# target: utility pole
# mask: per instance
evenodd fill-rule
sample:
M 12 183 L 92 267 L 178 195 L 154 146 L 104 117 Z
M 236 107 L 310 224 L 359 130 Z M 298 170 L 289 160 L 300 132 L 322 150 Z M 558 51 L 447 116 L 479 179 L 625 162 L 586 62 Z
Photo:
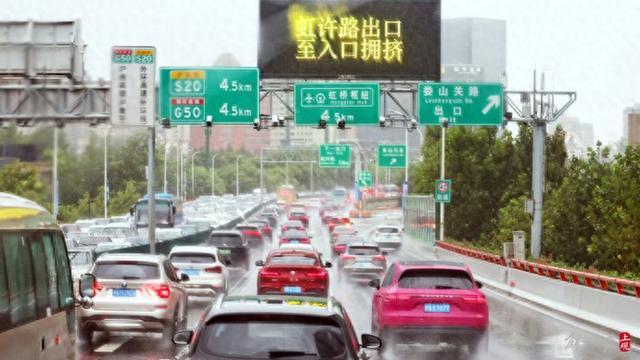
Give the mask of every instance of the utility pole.
M 574 103 L 577 98 L 576 92 L 568 91 L 544 91 L 544 75 L 542 90 L 537 90 L 537 75 L 534 70 L 533 77 L 533 91 L 505 91 L 505 98 L 508 106 L 516 114 L 515 118 L 510 112 L 506 114 L 508 120 L 527 123 L 533 128 L 532 151 L 532 194 L 534 207 L 533 212 L 533 219 L 531 229 L 531 255 L 535 258 L 540 257 L 543 226 L 544 177 L 546 128 L 547 124 L 556 120 Z M 566 101 L 559 109 L 556 105 L 556 98 L 565 97 Z
M 236 159 L 236 196 L 240 195 L 239 194 L 240 189 L 239 176 L 239 160 L 244 156 L 242 155 L 238 155 Z
M 58 157 L 59 127 L 57 123 L 53 130 L 53 155 L 52 186 L 52 214 L 55 220 L 57 219 L 58 213 L 59 198 L 58 175 Z
M 219 153 L 217 153 L 213 155 L 211 159 L 211 195 L 214 196 L 215 194 L 215 159 Z
M 104 138 L 104 153 L 103 176 L 103 182 L 104 214 L 104 218 L 108 218 L 108 201 L 109 197 L 108 174 L 108 139 L 109 129 L 108 124 L 105 129 Z
M 443 182 L 445 179 L 445 162 L 446 140 L 446 129 L 448 124 L 445 120 L 441 124 L 441 156 L 440 178 Z M 439 237 L 440 241 L 444 241 L 445 231 L 445 206 L 444 202 L 440 202 L 440 235 Z
M 155 137 L 155 125 L 148 126 L 148 155 L 147 176 L 148 210 L 148 239 L 151 254 L 155 254 L 155 225 L 156 227 L 155 204 L 154 179 L 154 169 Z

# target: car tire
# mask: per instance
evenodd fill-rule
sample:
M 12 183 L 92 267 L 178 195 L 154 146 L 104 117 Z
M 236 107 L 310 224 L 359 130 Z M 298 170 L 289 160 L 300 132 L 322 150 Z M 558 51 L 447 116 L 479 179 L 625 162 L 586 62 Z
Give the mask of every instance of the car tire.
M 488 332 L 486 332 L 474 339 L 468 346 L 469 355 L 473 356 L 478 355 L 485 355 L 488 353 L 489 343 L 489 336 Z
M 178 318 L 178 311 L 177 308 L 175 312 L 172 319 L 166 322 L 165 322 L 162 334 L 163 341 L 166 343 L 167 342 L 172 343 L 175 334 L 180 322 Z
M 82 342 L 84 342 L 90 344 L 92 341 L 94 330 L 88 326 L 79 324 L 77 329 L 77 333 L 78 339 Z

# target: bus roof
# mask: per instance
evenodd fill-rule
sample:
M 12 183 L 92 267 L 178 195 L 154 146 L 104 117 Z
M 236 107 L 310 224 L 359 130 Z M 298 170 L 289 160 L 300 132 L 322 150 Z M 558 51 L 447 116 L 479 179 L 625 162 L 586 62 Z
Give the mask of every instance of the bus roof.
M 0 192 L 0 230 L 13 229 L 60 229 L 52 215 L 43 207 L 32 201 L 12 194 Z

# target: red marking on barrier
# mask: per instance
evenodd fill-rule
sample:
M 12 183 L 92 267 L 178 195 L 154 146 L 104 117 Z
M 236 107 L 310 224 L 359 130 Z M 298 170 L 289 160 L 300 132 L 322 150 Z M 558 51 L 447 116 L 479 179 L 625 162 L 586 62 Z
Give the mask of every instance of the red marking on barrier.
M 510 281 L 509 285 L 511 286 L 509 287 L 515 287 L 515 285 L 516 285 L 514 281 Z
M 619 335 L 619 348 L 621 352 L 629 352 L 631 348 L 631 338 L 630 333 L 626 332 L 620 332 Z

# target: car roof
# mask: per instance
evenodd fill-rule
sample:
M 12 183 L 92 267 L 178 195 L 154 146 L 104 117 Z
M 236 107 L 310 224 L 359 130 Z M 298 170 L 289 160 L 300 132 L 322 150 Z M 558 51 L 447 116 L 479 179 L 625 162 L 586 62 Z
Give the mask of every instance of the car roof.
M 217 248 L 216 247 L 208 246 L 175 246 L 171 249 L 170 254 L 181 253 L 201 253 L 214 254 L 214 256 L 217 252 Z
M 110 261 L 115 261 L 126 260 L 131 261 L 154 262 L 159 263 L 163 261 L 166 257 L 164 255 L 156 254 L 134 253 L 102 253 L 95 262 Z
M 234 227 L 238 228 L 242 227 L 257 228 L 257 225 L 248 223 L 240 223 L 242 224 L 238 224 Z
M 286 224 L 295 224 L 293 223 L 303 225 L 302 222 L 303 221 L 297 220 L 287 220 L 283 223 Z
M 287 229 L 289 230 L 285 230 L 281 235 L 281 237 L 294 236 L 303 236 L 307 237 L 308 235 L 308 233 L 307 232 L 303 230 L 293 229 Z
M 317 297 L 295 296 L 271 295 L 245 295 L 243 296 L 222 296 L 218 298 L 205 317 L 207 322 L 214 317 L 222 315 L 245 314 L 261 314 L 294 315 L 316 317 L 326 317 L 337 316 L 342 317 L 338 301 L 331 297 Z
M 455 269 L 459 270 L 470 271 L 469 267 L 465 264 L 461 262 L 450 261 L 440 260 L 423 260 L 419 261 L 403 261 L 395 262 L 402 271 L 409 269 Z
M 376 228 L 378 229 L 385 228 L 392 228 L 400 230 L 400 226 L 396 225 L 391 225 L 383 224 L 385 225 L 380 225 Z
M 317 252 L 312 250 L 296 249 L 274 249 L 269 252 L 268 257 L 276 255 L 310 255 L 317 256 Z
M 356 246 L 359 247 L 364 247 L 379 248 L 379 246 L 377 244 L 368 242 L 353 242 L 348 244 L 348 247 L 352 247 Z
M 236 230 L 213 230 L 212 232 L 211 230 L 210 236 L 215 235 L 233 235 L 237 236 L 242 237 L 242 233 Z

